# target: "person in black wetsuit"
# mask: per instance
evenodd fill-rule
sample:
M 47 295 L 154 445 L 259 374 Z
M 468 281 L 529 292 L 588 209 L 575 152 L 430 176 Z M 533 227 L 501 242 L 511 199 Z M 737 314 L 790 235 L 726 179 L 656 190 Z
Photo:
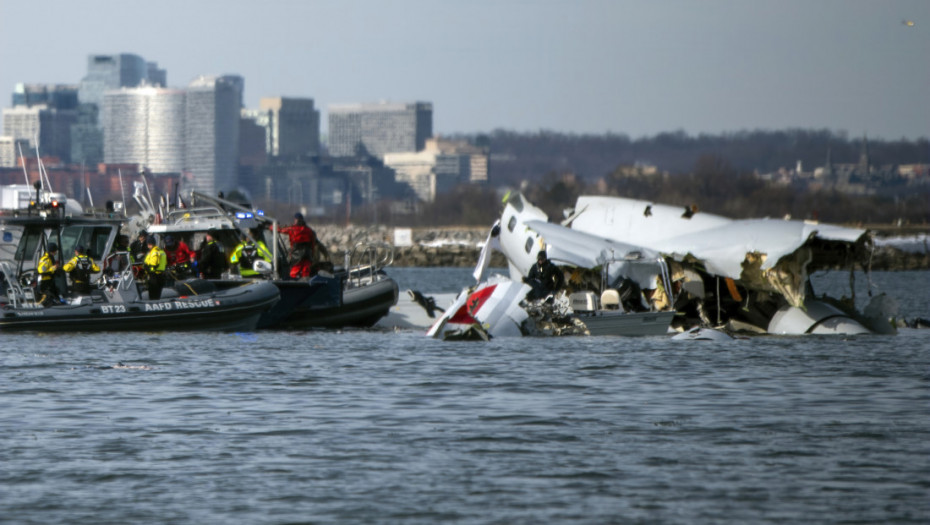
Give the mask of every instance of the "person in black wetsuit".
M 527 295 L 527 299 L 539 299 L 544 298 L 562 288 L 564 281 L 564 277 L 562 271 L 549 260 L 545 251 L 540 251 L 537 255 L 537 263 L 531 267 L 527 276 L 523 278 L 523 282 L 530 285 L 532 289 Z

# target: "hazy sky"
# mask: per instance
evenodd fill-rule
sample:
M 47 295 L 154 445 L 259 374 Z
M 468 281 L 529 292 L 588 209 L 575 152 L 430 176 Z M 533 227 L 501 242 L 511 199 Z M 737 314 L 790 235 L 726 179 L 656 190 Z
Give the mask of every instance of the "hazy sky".
M 823 128 L 884 139 L 930 137 L 930 0 L 695 0 L 691 1 L 561 0 L 158 0 L 145 2 L 120 0 L 0 0 L 0 106 L 8 107 L 15 83 L 78 83 L 85 74 L 88 54 L 135 53 L 167 70 L 169 86 L 181 87 L 200 74 L 239 74 L 245 78 L 245 105 L 255 107 L 262 96 L 311 97 L 321 111 L 324 131 L 330 103 L 432 101 L 435 133 L 547 130 L 580 133 L 623 133 L 635 137 L 682 129 L 690 134 L 760 129 Z

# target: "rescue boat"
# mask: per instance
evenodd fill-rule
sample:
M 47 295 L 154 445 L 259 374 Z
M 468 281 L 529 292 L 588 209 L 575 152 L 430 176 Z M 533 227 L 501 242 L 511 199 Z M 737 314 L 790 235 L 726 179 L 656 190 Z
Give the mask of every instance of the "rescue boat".
M 136 279 L 128 252 L 113 251 L 123 221 L 118 217 L 78 216 L 68 215 L 63 207 L 56 202 L 2 216 L 4 227 L 18 230 L 21 235 L 13 257 L 0 260 L 0 331 L 22 330 L 59 332 L 197 330 L 250 331 L 257 327 L 261 316 L 278 302 L 280 295 L 274 284 L 260 281 L 220 285 L 194 280 L 180 281 L 162 290 L 161 298 L 153 299 Z M 68 277 L 59 271 L 53 277 L 60 292 L 58 297 L 43 297 L 37 287 L 38 261 L 53 241 L 59 248 L 56 262 L 60 267 L 77 245 L 83 246 L 94 261 L 101 261 L 100 271 L 91 275 L 92 288 L 89 294 L 69 293 Z

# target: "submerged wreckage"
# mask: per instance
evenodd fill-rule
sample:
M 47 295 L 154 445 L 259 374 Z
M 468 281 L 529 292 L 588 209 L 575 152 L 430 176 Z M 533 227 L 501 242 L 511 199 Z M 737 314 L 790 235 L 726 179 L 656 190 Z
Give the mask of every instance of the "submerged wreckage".
M 868 231 L 806 221 L 767 219 L 736 220 L 681 207 L 616 197 L 581 196 L 562 224 L 550 223 L 546 214 L 517 193 L 506 198 L 503 213 L 493 227 L 474 274 L 479 284 L 463 292 L 427 333 L 435 337 L 462 338 L 514 335 L 558 335 L 575 334 L 652 335 L 679 332 L 693 339 L 696 330 L 715 330 L 722 333 L 772 334 L 776 335 L 894 333 L 888 311 L 890 300 L 882 294 L 873 298 L 862 314 L 855 309 L 854 299 L 836 299 L 815 293 L 808 276 L 818 270 L 845 268 L 852 273 L 856 266 L 868 270 L 873 241 Z M 524 279 L 542 250 L 565 276 L 563 289 L 541 300 L 526 299 L 531 288 Z M 490 250 L 500 250 L 508 260 L 509 276 L 486 277 Z

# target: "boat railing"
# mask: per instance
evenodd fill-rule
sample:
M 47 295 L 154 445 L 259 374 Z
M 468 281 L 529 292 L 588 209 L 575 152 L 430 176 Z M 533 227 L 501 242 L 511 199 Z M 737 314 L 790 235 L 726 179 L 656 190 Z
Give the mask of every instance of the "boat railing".
M 210 206 L 205 207 L 185 208 L 171 210 L 166 217 L 164 223 L 174 225 L 192 221 L 206 220 L 208 219 L 229 221 L 228 213 L 216 207 Z
M 39 308 L 40 306 L 36 301 L 35 292 L 31 287 L 25 286 L 21 283 L 13 266 L 9 261 L 0 261 L 0 275 L 2 275 L 5 295 L 14 308 Z
M 103 270 L 101 286 L 105 286 L 121 290 L 129 290 L 135 281 L 133 265 L 131 263 L 131 258 L 129 252 L 114 252 L 107 256 L 103 262 Z
M 345 268 L 347 273 L 346 286 L 352 287 L 376 281 L 381 278 L 380 271 L 383 268 L 392 264 L 394 260 L 394 249 L 392 244 L 384 242 L 359 242 L 353 248 L 345 253 Z

